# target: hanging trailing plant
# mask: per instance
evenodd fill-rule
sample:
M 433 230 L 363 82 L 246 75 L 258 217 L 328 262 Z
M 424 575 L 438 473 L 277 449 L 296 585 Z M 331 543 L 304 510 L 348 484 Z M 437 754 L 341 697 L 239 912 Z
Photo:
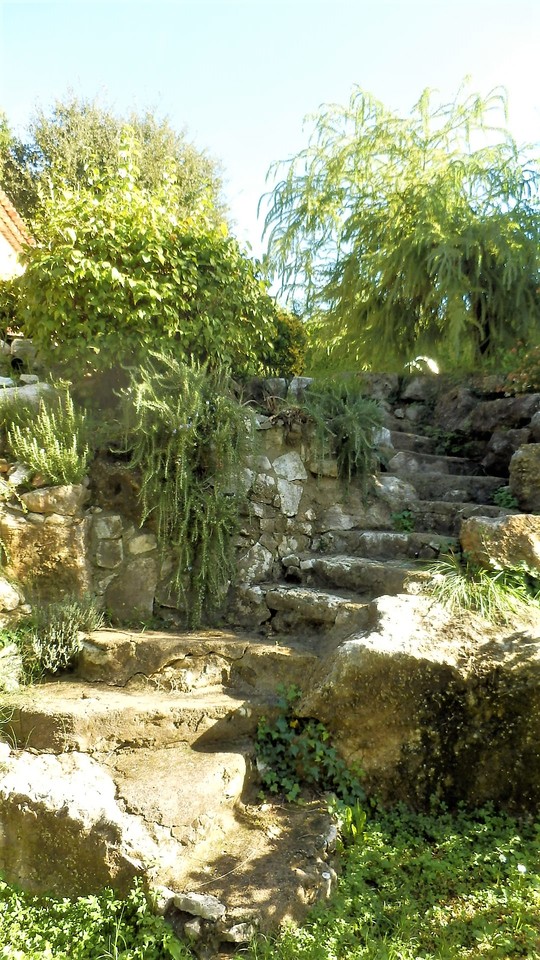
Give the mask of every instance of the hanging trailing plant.
M 233 571 L 233 535 L 236 529 L 240 502 L 243 496 L 240 475 L 252 434 L 249 414 L 233 396 L 226 371 L 210 371 L 204 366 L 192 366 L 163 353 L 152 353 L 149 362 L 131 375 L 131 387 L 124 393 L 130 422 L 127 439 L 131 452 L 131 464 L 141 472 L 140 501 L 143 521 L 153 521 L 162 550 L 172 551 L 175 561 L 171 586 L 191 628 L 200 624 L 203 615 L 219 609 L 224 600 Z

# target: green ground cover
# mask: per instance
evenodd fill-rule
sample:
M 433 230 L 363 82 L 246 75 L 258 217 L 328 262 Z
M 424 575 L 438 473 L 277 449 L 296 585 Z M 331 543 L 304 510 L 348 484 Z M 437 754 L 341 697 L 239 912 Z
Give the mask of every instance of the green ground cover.
M 252 946 L 252 960 L 388 960 L 510 960 L 514 958 L 536 959 L 540 954 L 540 827 L 532 822 L 521 822 L 486 810 L 471 814 L 416 815 L 402 809 L 367 820 L 361 840 L 346 851 L 339 887 L 331 901 L 317 908 L 303 927 L 286 929 L 275 941 L 262 940 Z
M 288 928 L 275 938 L 259 938 L 246 953 L 250 960 L 492 960 L 537 959 L 540 954 L 540 825 L 532 820 L 519 821 L 488 809 L 473 813 L 416 814 L 401 808 L 369 817 L 356 842 L 345 848 L 339 885 L 330 902 L 317 906 L 303 926 Z M 192 954 L 176 940 L 162 920 L 153 916 L 141 891 L 135 890 L 125 902 L 109 892 L 75 901 L 31 898 L 0 882 L 0 957 L 12 960 L 185 960 Z

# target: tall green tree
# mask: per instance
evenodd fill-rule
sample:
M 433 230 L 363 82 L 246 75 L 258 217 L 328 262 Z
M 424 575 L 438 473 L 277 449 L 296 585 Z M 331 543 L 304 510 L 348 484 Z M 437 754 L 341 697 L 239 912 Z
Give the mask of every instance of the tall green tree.
M 191 144 L 184 133 L 176 133 L 166 120 L 158 119 L 149 111 L 121 117 L 96 100 L 84 100 L 71 95 L 55 102 L 50 110 L 38 109 L 24 137 L 13 136 L 2 152 L 3 158 L 2 186 L 20 213 L 36 232 L 39 228 L 39 214 L 42 208 L 43 189 L 51 177 L 63 181 L 65 186 L 72 189 L 85 183 L 89 162 L 103 173 L 115 165 L 124 127 L 129 123 L 139 150 L 138 175 L 140 184 L 152 190 L 160 185 L 163 167 L 173 165 L 177 186 L 177 199 L 182 213 L 187 213 L 197 206 L 203 196 L 213 201 L 207 212 L 217 224 L 223 220 L 225 212 L 221 191 L 222 186 L 217 164 Z
M 327 366 L 329 355 L 335 367 L 402 366 L 420 353 L 451 363 L 478 364 L 518 338 L 537 338 L 540 332 L 539 261 L 540 219 L 538 160 L 526 158 L 505 128 L 506 96 L 500 89 L 483 98 L 469 94 L 463 86 L 452 103 L 437 105 L 427 89 L 406 119 L 396 115 L 367 93 L 356 88 L 347 107 L 329 106 L 316 116 L 308 146 L 284 165 L 284 174 L 270 194 L 266 224 L 269 264 L 281 279 L 282 291 L 308 318 L 314 345 L 314 363 Z

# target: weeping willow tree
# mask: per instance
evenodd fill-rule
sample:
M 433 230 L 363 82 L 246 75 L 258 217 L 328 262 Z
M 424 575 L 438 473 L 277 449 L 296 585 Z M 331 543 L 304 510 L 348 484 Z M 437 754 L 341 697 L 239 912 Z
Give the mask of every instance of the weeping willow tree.
M 171 587 L 176 603 L 185 611 L 188 625 L 198 626 L 203 616 L 216 612 L 224 601 L 234 570 L 233 536 L 237 528 L 238 513 L 243 494 L 240 473 L 252 436 L 248 413 L 233 396 L 226 373 L 201 366 L 191 366 L 163 353 L 155 353 L 145 366 L 133 372 L 130 388 L 124 393 L 128 421 L 127 444 L 131 450 L 131 463 L 141 474 L 140 502 L 143 522 L 154 523 L 159 544 L 166 555 L 174 557 Z
M 496 89 L 484 99 L 461 88 L 454 102 L 436 106 L 429 90 L 425 90 L 408 119 L 397 116 L 366 92 L 356 88 L 347 107 L 329 106 L 316 116 L 308 146 L 292 159 L 271 169 L 271 174 L 286 173 L 268 196 L 266 227 L 269 266 L 281 280 L 282 292 L 308 319 L 319 367 L 328 368 L 328 355 L 335 367 L 399 366 L 422 353 L 459 364 L 483 362 L 517 339 L 537 339 L 540 325 L 539 268 L 540 211 L 538 162 L 527 161 L 505 128 L 507 103 L 504 92 Z

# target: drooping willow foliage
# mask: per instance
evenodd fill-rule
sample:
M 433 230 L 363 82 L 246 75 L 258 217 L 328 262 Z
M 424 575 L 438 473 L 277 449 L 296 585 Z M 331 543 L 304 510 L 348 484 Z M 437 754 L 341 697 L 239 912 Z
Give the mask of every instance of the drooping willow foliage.
M 190 626 L 198 626 L 203 615 L 217 610 L 224 600 L 233 571 L 233 540 L 242 494 L 240 472 L 253 435 L 248 411 L 235 399 L 225 371 L 210 371 L 204 366 L 190 366 L 168 355 L 155 353 L 145 366 L 132 375 L 131 385 L 125 395 L 132 419 L 127 438 L 132 454 L 132 465 L 141 472 L 140 501 L 143 521 L 153 521 L 161 549 L 172 553 L 174 560 L 172 588 Z
M 448 367 L 486 363 L 520 339 L 534 346 L 540 336 L 540 170 L 535 147 L 532 158 L 521 151 L 506 129 L 506 93 L 497 89 L 483 99 L 463 86 L 452 103 L 440 104 L 426 89 L 409 117 L 400 117 L 359 87 L 354 89 L 348 106 L 329 105 L 315 116 L 308 146 L 292 159 L 271 168 L 278 181 L 267 199 L 268 264 L 289 300 L 307 319 L 313 349 L 307 365 L 312 373 L 341 369 L 399 368 L 419 354 L 431 356 Z

